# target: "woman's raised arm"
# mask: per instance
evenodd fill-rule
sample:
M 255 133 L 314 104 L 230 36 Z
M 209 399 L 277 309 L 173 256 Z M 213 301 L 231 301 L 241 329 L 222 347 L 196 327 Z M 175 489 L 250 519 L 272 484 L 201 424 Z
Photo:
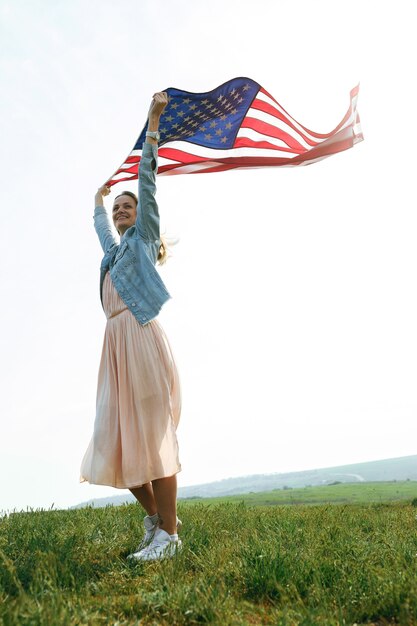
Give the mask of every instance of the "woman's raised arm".
M 153 97 L 148 114 L 148 132 L 158 132 L 160 118 L 162 114 L 168 103 L 168 96 L 166 92 L 157 92 Z M 146 141 L 155 145 L 158 143 L 155 139 L 151 137 L 147 137 Z
M 97 191 L 95 195 L 95 207 L 102 206 L 103 206 L 103 197 L 104 197 L 110 194 L 110 188 L 105 185 L 102 185 Z
M 103 197 L 109 195 L 111 189 L 104 185 L 97 190 L 95 197 L 94 225 L 101 244 L 102 248 L 105 253 L 109 250 L 111 246 L 115 244 L 116 240 L 113 234 L 109 219 L 103 203 Z
M 137 228 L 142 237 L 154 243 L 160 239 L 159 216 L 158 206 L 155 198 L 156 188 L 155 182 L 157 169 L 157 158 L 158 154 L 157 149 L 158 142 L 155 138 L 147 136 L 142 149 L 142 154 L 139 169 L 138 205 L 137 210 Z M 168 98 L 166 92 L 159 92 L 154 94 L 148 115 L 148 132 L 157 132 L 159 127 L 159 120 L 168 102 Z

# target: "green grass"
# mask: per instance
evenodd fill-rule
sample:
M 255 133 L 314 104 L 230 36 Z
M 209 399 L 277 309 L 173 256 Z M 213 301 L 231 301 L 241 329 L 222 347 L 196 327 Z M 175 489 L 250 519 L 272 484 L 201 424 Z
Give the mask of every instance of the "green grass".
M 342 483 L 330 485 L 287 489 L 279 489 L 267 492 L 260 492 L 244 494 L 233 496 L 209 498 L 192 498 L 184 499 L 184 502 L 197 503 L 244 502 L 249 505 L 259 506 L 264 505 L 291 504 L 312 504 L 347 503 L 393 502 L 417 498 L 417 481 L 399 481 L 397 482 L 384 482 Z
M 13 513 L 0 519 L 0 624 L 5 626 L 102 624 L 172 626 L 186 624 L 309 626 L 417 624 L 417 509 L 410 501 L 388 503 L 279 506 L 249 506 L 244 503 L 180 503 L 179 514 L 183 522 L 183 551 L 174 559 L 158 563 L 132 563 L 125 558 L 136 546 L 141 536 L 142 511 L 138 505 L 62 511 L 39 511 Z

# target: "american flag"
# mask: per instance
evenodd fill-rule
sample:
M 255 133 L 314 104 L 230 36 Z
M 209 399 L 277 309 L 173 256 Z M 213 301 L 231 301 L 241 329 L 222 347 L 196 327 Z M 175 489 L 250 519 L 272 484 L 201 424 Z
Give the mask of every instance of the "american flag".
M 238 168 L 249 168 L 271 166 L 289 166 L 306 165 L 347 149 L 363 140 L 359 116 L 356 108 L 359 86 L 351 90 L 349 109 L 339 124 L 331 132 L 323 134 L 311 131 L 291 117 L 279 103 L 258 83 L 248 78 L 233 78 L 210 92 L 193 93 L 173 88 L 167 88 L 168 104 L 160 120 L 159 165 L 157 174 L 164 175 L 215 172 Z M 106 184 L 111 186 L 119 182 L 138 178 L 138 167 L 147 128 L 146 124 L 129 155 Z

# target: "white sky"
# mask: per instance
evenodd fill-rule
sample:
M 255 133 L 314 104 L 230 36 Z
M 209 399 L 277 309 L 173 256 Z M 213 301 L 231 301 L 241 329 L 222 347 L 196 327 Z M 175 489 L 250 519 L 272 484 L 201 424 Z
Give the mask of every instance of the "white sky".
M 153 92 L 170 86 L 204 92 L 235 76 L 249 76 L 265 87 L 293 117 L 316 132 L 329 132 L 340 120 L 349 106 L 349 90 L 360 80 L 359 109 L 365 141 L 351 150 L 305 168 L 281 168 L 159 178 L 157 195 L 164 228 L 181 240 L 162 275 L 172 296 L 159 318 L 168 335 L 179 366 L 183 392 L 183 412 L 178 432 L 183 470 L 179 475 L 179 486 L 246 474 L 293 471 L 416 453 L 416 415 L 417 341 L 415 156 L 416 48 L 412 2 L 363 2 L 250 0 L 134 0 L 0 0 L 1 82 L 1 303 L 1 372 L 0 509 L 65 506 L 121 491 L 78 483 L 80 463 L 93 431 L 97 374 L 105 325 L 98 289 L 101 252 L 92 223 L 94 193 L 125 158 L 143 125 Z

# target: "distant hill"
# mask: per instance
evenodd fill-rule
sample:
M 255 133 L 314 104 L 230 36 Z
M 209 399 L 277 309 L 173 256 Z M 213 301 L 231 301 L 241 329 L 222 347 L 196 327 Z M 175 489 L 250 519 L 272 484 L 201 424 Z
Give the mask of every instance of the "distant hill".
M 243 503 L 249 506 L 297 505 L 338 504 L 353 504 L 390 503 L 407 501 L 417 507 L 417 481 L 412 480 L 400 481 L 396 480 L 387 482 L 380 481 L 347 483 L 342 483 L 338 481 L 325 485 L 297 488 L 276 489 L 266 492 L 261 492 L 206 498 L 192 497 L 181 501 L 191 506 L 200 504 Z
M 229 478 L 214 482 L 199 485 L 187 486 L 178 489 L 178 498 L 228 496 L 254 492 L 265 492 L 279 489 L 326 485 L 337 481 L 345 483 L 379 481 L 390 481 L 417 480 L 417 455 L 373 461 L 334 467 L 284 473 L 262 474 L 252 475 L 234 478 Z M 132 502 L 136 499 L 129 493 L 105 498 L 93 499 L 70 508 L 79 508 L 87 506 L 101 507 L 109 505 L 118 505 L 128 502 Z

